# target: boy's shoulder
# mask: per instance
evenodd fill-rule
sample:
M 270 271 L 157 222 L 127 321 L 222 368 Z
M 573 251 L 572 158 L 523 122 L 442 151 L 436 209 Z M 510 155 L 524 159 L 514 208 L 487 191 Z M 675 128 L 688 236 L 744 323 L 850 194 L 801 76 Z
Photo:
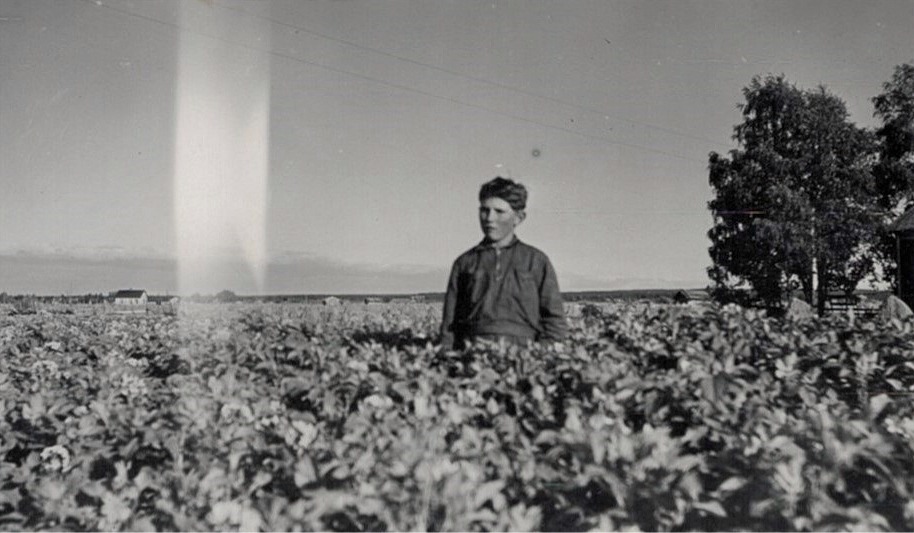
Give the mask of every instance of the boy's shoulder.
M 516 242 L 517 247 L 525 253 L 546 258 L 547 254 L 538 248 L 521 241 Z
M 471 261 L 482 248 L 481 244 L 477 244 L 472 247 L 468 249 L 463 252 L 455 259 L 454 263 L 455 265 L 464 263 L 468 261 Z

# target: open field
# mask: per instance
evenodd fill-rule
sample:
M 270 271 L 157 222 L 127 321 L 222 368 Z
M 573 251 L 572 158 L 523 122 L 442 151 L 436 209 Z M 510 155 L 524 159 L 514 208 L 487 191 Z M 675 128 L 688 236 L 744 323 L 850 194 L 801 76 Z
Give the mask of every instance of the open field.
M 736 307 L 612 304 L 578 307 L 571 320 L 573 336 L 561 345 L 523 349 L 481 345 L 462 352 L 441 352 L 434 344 L 440 311 L 435 303 L 338 306 L 244 303 L 182 306 L 178 316 L 105 314 L 101 305 L 0 317 L 0 529 L 139 530 L 580 530 L 592 529 L 703 530 L 914 529 L 914 323 L 850 322 L 844 317 L 787 322 Z

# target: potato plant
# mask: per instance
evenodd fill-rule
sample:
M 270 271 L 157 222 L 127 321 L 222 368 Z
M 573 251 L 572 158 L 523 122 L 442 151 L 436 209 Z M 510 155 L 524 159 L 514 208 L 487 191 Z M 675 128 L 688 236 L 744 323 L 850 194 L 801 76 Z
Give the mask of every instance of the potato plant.
M 112 315 L 85 307 L 71 312 L 0 315 L 0 530 L 319 530 L 352 531 L 413 530 L 914 530 L 914 325 L 910 322 L 875 323 L 836 318 L 789 321 L 733 306 L 721 308 L 647 304 L 586 306 L 571 322 L 573 334 L 565 343 L 527 348 L 482 343 L 461 351 L 442 350 L 435 343 L 440 310 L 435 304 L 324 307 L 309 305 L 225 304 L 184 306 L 178 316 Z

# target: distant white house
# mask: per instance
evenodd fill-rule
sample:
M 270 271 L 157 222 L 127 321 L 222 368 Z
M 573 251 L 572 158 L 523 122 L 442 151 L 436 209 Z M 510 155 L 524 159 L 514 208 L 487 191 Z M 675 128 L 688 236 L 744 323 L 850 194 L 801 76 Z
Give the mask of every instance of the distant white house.
M 145 305 L 148 301 L 149 298 L 145 290 L 129 289 L 117 291 L 114 297 L 114 301 L 115 305 L 135 306 L 140 305 Z
M 322 300 L 322 304 L 326 306 L 337 306 L 341 305 L 341 301 L 338 297 L 332 296 L 328 296 Z

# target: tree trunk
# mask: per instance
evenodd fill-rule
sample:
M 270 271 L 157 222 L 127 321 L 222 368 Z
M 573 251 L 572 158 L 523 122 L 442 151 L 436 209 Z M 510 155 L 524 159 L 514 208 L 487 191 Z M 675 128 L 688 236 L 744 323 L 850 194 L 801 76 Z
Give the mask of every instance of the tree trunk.
M 804 300 L 812 306 L 814 301 L 815 295 L 815 283 L 813 280 L 813 274 L 811 271 L 808 275 L 804 275 L 801 283 L 803 295 Z
M 819 270 L 816 299 L 816 307 L 817 313 L 820 317 L 824 315 L 828 291 L 827 288 L 827 280 Z

